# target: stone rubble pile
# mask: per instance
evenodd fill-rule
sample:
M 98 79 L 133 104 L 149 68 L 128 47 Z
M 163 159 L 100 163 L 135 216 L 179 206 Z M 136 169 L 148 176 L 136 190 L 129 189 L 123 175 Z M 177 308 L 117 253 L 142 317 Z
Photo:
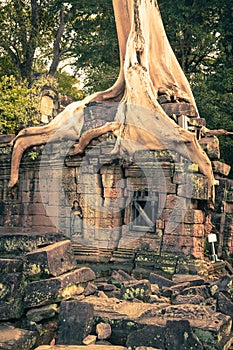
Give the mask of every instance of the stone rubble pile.
M 0 265 L 0 350 L 29 350 L 36 349 L 40 350 L 55 349 L 80 350 L 84 349 L 115 350 L 131 349 L 144 350 L 156 349 L 161 350 L 186 350 L 190 349 L 201 350 L 225 350 L 230 349 L 233 342 L 232 322 L 233 314 L 233 277 L 226 273 L 219 277 L 214 277 L 207 279 L 202 276 L 186 274 L 175 274 L 169 279 L 152 271 L 146 278 L 141 279 L 127 273 L 121 269 L 113 270 L 110 277 L 97 277 L 94 271 L 89 267 L 78 267 L 72 249 L 69 239 L 57 242 L 45 242 L 43 247 L 34 248 L 30 252 L 25 246 L 25 253 L 17 257 L 1 257 Z

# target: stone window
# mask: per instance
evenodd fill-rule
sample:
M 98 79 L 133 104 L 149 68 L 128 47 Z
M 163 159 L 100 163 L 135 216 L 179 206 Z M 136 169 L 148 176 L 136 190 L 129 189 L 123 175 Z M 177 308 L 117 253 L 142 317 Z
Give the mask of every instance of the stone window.
M 130 229 L 135 231 L 154 232 L 155 228 L 155 224 L 157 217 L 159 201 L 159 196 L 157 192 L 150 193 L 146 190 L 140 190 L 134 192 L 133 197 L 131 203 L 131 220 Z

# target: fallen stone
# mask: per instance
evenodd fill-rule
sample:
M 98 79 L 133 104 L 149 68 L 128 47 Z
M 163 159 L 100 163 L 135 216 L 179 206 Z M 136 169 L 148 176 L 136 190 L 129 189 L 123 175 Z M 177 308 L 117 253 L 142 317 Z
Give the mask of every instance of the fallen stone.
M 83 344 L 86 345 L 92 345 L 96 343 L 97 337 L 98 336 L 93 335 L 90 335 L 86 336 L 83 340 Z
M 205 280 L 199 276 L 198 275 L 182 274 L 176 274 L 172 276 L 172 280 L 174 283 L 178 283 L 189 282 L 191 287 L 193 286 L 197 286 L 202 285 L 205 283 Z
M 165 346 L 166 350 L 172 350 L 176 349 L 183 350 L 202 350 L 204 349 L 200 341 L 194 333 L 190 325 L 189 321 L 185 320 L 168 320 L 166 325 L 165 338 Z
M 89 282 L 88 283 L 84 291 L 84 295 L 86 296 L 94 294 L 97 290 L 97 286 L 93 283 Z
M 204 349 L 213 350 L 223 350 L 226 342 L 231 334 L 232 321 L 230 317 L 214 311 L 211 307 L 187 304 L 185 305 L 174 305 L 159 309 L 150 310 L 136 320 L 141 327 L 145 327 L 157 324 L 156 325 L 165 327 L 168 321 L 174 321 L 185 320 L 189 321 L 191 327 L 194 333 L 198 338 Z
M 154 294 L 152 294 L 149 299 L 149 303 L 161 303 L 165 305 L 166 303 L 167 305 L 167 306 L 171 303 L 170 300 L 170 298 L 165 297 Z
M 149 325 L 151 326 L 142 327 L 144 328 L 131 332 L 129 335 L 126 342 L 127 347 L 135 348 L 136 346 L 153 347 L 164 349 L 164 345 L 165 333 L 166 327 L 157 325 L 153 324 Z
M 80 284 L 90 281 L 95 279 L 95 273 L 91 269 L 86 267 L 82 267 L 82 268 L 74 270 L 70 272 L 60 276 L 44 280 L 32 282 L 27 285 L 25 289 L 24 306 L 28 308 L 54 303 L 55 301 L 59 301 L 70 298 L 72 296 L 80 294 L 84 292 L 84 288 Z
M 172 298 L 172 304 L 176 305 L 183 304 L 191 304 L 200 305 L 204 305 L 205 301 L 205 298 L 199 295 L 190 295 L 192 296 L 186 295 L 180 295 L 180 294 Z
M 37 339 L 37 334 L 34 332 L 17 328 L 13 327 L 12 325 L 6 324 L 1 324 L 0 327 L 0 349 L 3 350 L 31 350 L 35 344 Z
M 26 314 L 27 319 L 34 322 L 39 322 L 42 320 L 51 318 L 55 316 L 58 312 L 58 305 L 56 304 L 50 304 L 52 305 L 47 305 L 42 307 L 30 309 Z
M 233 320 L 233 303 L 221 292 L 220 292 L 217 299 L 217 311 L 218 311 L 226 315 L 229 315 Z
M 21 317 L 23 313 L 24 309 L 23 304 L 23 287 L 24 283 L 22 273 L 18 272 L 14 273 L 9 273 L 5 272 L 0 274 L 0 320 L 7 320 L 16 318 L 17 319 Z
M 10 273 L 21 272 L 23 267 L 23 263 L 21 259 L 14 259 L 4 258 L 0 258 L 0 274 L 5 273 Z
M 172 281 L 164 277 L 154 273 L 150 273 L 149 278 L 150 283 L 152 284 L 156 284 L 160 287 L 158 288 L 166 287 L 170 287 L 175 285 L 176 284 Z
M 72 345 L 77 345 L 82 344 L 84 339 L 90 334 L 92 326 L 94 313 L 94 309 L 92 305 L 88 303 L 84 302 L 80 302 L 75 300 L 70 300 L 68 301 L 62 301 L 60 306 L 60 310 L 58 324 L 57 340 L 56 341 L 57 344 Z
M 129 281 L 134 281 L 135 279 L 135 278 L 131 276 L 124 271 L 123 270 L 119 270 L 117 271 L 113 271 L 111 278 L 111 282 L 114 284 L 117 284 Z
M 182 282 L 184 283 L 177 284 L 168 288 L 169 287 L 163 287 L 162 290 L 162 295 L 166 297 L 170 297 L 175 294 L 175 295 L 182 292 L 185 289 L 190 286 L 190 283 L 188 282 Z
M 140 316 L 149 310 L 155 307 L 154 304 L 145 303 L 138 301 L 130 302 L 122 300 L 115 298 L 99 298 L 96 296 L 89 296 L 84 300 L 93 305 L 94 309 L 94 319 L 95 325 L 101 322 L 108 323 L 111 325 L 112 332 L 111 336 L 109 340 L 112 344 L 116 344 L 124 346 L 129 335 L 138 328 L 137 324 L 135 320 Z M 158 304 L 156 306 L 157 310 L 162 309 L 166 304 Z
M 160 294 L 160 290 L 158 285 L 156 284 L 151 284 L 151 290 L 152 294 Z
M 109 323 L 101 323 L 103 322 L 96 324 L 96 331 L 98 339 L 103 340 L 110 338 L 112 332 L 111 327 Z
M 97 294 L 99 298 L 108 299 L 108 296 L 104 293 L 106 292 L 100 291 L 99 290 Z
M 25 272 L 29 278 L 34 279 L 43 278 L 47 278 L 51 276 L 55 277 L 74 269 L 77 268 L 75 257 L 73 253 L 71 242 L 68 240 L 64 241 L 61 241 L 33 251 L 34 252 L 27 253 L 25 257 Z
M 223 276 L 215 282 L 212 283 L 209 288 L 210 292 L 212 296 L 216 295 L 216 293 L 223 292 L 230 294 L 228 295 L 233 295 L 233 286 L 232 279 L 230 276 L 226 275 L 224 276 Z
M 149 298 L 151 294 L 151 286 L 149 281 L 147 280 L 140 280 L 138 281 L 124 282 L 121 289 L 121 294 L 123 299 L 125 300 L 129 300 L 138 299 L 144 301 L 148 301 Z
M 115 291 L 117 289 L 115 285 L 106 283 L 102 283 L 98 285 L 98 290 L 106 292 Z
M 206 299 L 210 297 L 209 290 L 207 286 L 203 285 L 201 286 L 197 286 L 186 288 L 180 292 L 181 295 L 192 296 L 193 296 L 197 295 L 202 297 Z
M 15 256 L 18 256 L 34 250 L 40 247 L 64 240 L 64 235 L 57 233 L 35 234 L 36 235 L 28 234 L 14 233 L 12 234 L 7 234 L 1 235 L 0 246 L 0 253 L 6 254 L 15 254 Z

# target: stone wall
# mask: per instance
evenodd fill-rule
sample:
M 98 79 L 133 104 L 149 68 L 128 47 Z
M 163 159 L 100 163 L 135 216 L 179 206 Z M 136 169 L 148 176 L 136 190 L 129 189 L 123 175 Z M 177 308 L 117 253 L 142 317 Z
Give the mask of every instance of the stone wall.
M 42 233 L 61 232 L 68 237 L 77 245 L 91 251 L 100 248 L 107 250 L 151 252 L 158 257 L 166 255 L 184 257 L 195 259 L 203 259 L 205 250 L 209 248 L 207 244 L 206 220 L 207 180 L 198 170 L 197 165 L 191 165 L 166 151 L 138 151 L 133 159 L 119 159 L 109 154 L 116 140 L 110 133 L 93 141 L 82 156 L 69 156 L 69 150 L 73 145 L 67 141 L 61 144 L 48 144 L 44 147 L 37 147 L 26 152 L 21 163 L 19 184 L 11 190 L 7 185 L 9 179 L 10 169 L 11 148 L 7 144 L 10 137 L 2 136 L 0 147 L 1 168 L 0 173 L 0 232 L 17 232 Z M 212 161 L 218 182 L 216 211 L 213 216 L 219 235 L 218 254 L 228 256 L 233 252 L 232 234 L 233 220 L 232 208 L 233 198 L 233 181 L 226 178 L 230 168 L 219 160 L 219 145 L 216 137 L 201 139 L 201 143 Z M 149 264 L 148 257 L 141 257 L 136 260 Z

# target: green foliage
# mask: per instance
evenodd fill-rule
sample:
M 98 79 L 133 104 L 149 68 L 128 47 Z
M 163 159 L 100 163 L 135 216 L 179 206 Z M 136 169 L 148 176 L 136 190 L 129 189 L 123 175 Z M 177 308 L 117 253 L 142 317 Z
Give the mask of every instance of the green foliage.
M 84 92 L 89 93 L 100 90 L 103 90 L 111 86 L 115 81 L 118 75 L 119 69 L 119 54 L 117 36 L 114 16 L 112 4 L 111 0 L 92 0 L 88 2 L 81 0 L 79 2 L 79 11 L 80 15 L 73 24 L 74 28 L 78 33 L 78 40 L 73 50 L 73 54 L 77 58 L 74 63 L 74 66 L 78 74 L 83 73 Z
M 5 134 L 9 134 L 17 132 L 21 128 L 30 125 L 37 124 L 38 110 L 38 96 L 36 87 L 28 88 L 27 81 L 17 81 L 15 77 L 12 76 L 8 77 L 6 76 L 1 79 L 0 84 L 0 132 Z
M 105 63 L 100 63 L 96 66 L 88 66 L 87 68 L 83 69 L 84 74 L 85 74 L 83 90 L 85 94 L 91 93 L 97 91 L 102 91 L 108 88 L 113 85 L 117 78 L 119 71 L 119 66 L 117 65 L 115 66 L 109 65 Z
M 180 63 L 190 82 L 197 104 L 201 117 L 205 118 L 207 122 L 207 127 L 211 129 L 218 129 L 222 128 L 233 131 L 233 120 L 232 116 L 233 100 L 233 37 L 232 33 L 233 11 L 233 0 L 214 0 L 210 1 L 198 0 L 181 0 L 177 3 L 172 0 L 159 0 L 159 3 L 165 27 L 167 33 L 172 47 Z M 233 138 L 224 136 L 226 137 L 220 137 L 221 154 L 222 160 L 233 167 L 232 148 L 233 150 Z M 233 170 L 230 175 L 233 176 Z
M 55 76 L 57 80 L 58 84 L 58 89 L 60 94 L 69 96 L 70 97 L 74 100 L 80 100 L 84 98 L 84 94 L 83 91 L 78 89 L 80 82 L 77 77 L 73 76 L 68 73 L 64 71 L 62 73 L 59 69 L 56 74 Z

